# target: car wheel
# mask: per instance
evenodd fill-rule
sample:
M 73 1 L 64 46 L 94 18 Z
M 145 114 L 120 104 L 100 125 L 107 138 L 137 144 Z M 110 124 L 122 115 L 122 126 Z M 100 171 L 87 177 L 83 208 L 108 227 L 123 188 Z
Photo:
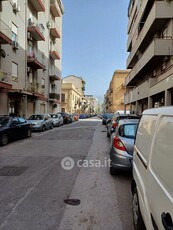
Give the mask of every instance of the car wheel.
M 43 125 L 42 128 L 42 132 L 46 131 L 45 130 L 45 125 Z
M 4 146 L 8 144 L 9 139 L 7 135 L 8 134 L 3 134 L 0 138 L 0 145 Z
M 116 169 L 111 166 L 110 167 L 110 174 L 112 175 L 116 175 L 117 173 Z
M 53 124 L 51 124 L 50 129 L 53 129 Z
M 29 138 L 32 136 L 32 130 L 29 128 L 27 131 L 26 137 Z
M 133 211 L 132 209 L 133 213 L 133 221 L 135 230 L 144 230 L 146 229 L 144 224 L 140 210 L 138 197 L 137 192 L 137 190 L 136 187 L 133 193 L 133 200 L 132 205 Z

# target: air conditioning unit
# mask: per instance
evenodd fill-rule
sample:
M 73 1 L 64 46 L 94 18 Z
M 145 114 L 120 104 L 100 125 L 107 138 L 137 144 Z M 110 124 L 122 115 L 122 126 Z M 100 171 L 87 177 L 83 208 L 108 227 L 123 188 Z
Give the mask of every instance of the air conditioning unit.
M 14 50 L 18 50 L 19 49 L 19 45 L 18 42 L 14 41 L 12 43 L 12 47 Z
M 29 31 L 27 34 L 27 38 L 30 40 L 32 40 L 32 35 Z
M 20 12 L 20 6 L 16 6 L 18 5 L 15 3 L 13 5 L 13 11 L 16 12 Z
M 31 73 L 32 72 L 30 67 L 27 67 L 27 73 Z

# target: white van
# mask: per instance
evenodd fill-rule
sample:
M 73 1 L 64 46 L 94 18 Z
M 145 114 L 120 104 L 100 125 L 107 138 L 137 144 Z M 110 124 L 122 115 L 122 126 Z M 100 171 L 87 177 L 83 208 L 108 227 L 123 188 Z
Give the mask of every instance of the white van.
M 131 186 L 133 197 L 133 218 L 135 229 L 141 230 L 145 228 L 149 230 L 165 230 L 173 230 L 173 156 L 173 106 L 170 107 L 163 107 L 145 110 L 142 115 L 137 131 L 133 157 L 133 178 Z

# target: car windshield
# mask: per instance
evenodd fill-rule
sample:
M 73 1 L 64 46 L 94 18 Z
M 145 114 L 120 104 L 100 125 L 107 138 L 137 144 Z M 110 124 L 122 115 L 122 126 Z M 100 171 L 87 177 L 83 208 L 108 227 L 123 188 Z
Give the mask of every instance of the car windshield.
M 27 120 L 43 120 L 44 118 L 44 116 L 42 115 L 34 115 L 30 116 L 31 117 Z
M 109 119 L 107 118 L 112 118 L 113 114 L 111 113 L 105 113 L 104 115 L 103 113 L 103 118 Z
M 10 119 L 6 117 L 0 117 L 0 127 L 5 126 L 7 126 L 9 123 Z
M 128 124 L 120 126 L 119 131 L 120 136 L 128 138 L 130 138 L 134 139 L 136 134 L 137 126 L 137 124 Z

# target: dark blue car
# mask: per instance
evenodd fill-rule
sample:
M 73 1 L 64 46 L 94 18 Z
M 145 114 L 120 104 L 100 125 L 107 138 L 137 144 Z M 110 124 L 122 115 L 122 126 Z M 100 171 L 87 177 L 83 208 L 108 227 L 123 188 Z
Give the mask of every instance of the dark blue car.
M 32 125 L 29 123 L 24 119 L 19 117 L 1 116 L 0 117 L 0 145 L 4 146 L 8 144 L 8 142 L 14 140 L 26 137 L 31 137 L 32 133 Z

